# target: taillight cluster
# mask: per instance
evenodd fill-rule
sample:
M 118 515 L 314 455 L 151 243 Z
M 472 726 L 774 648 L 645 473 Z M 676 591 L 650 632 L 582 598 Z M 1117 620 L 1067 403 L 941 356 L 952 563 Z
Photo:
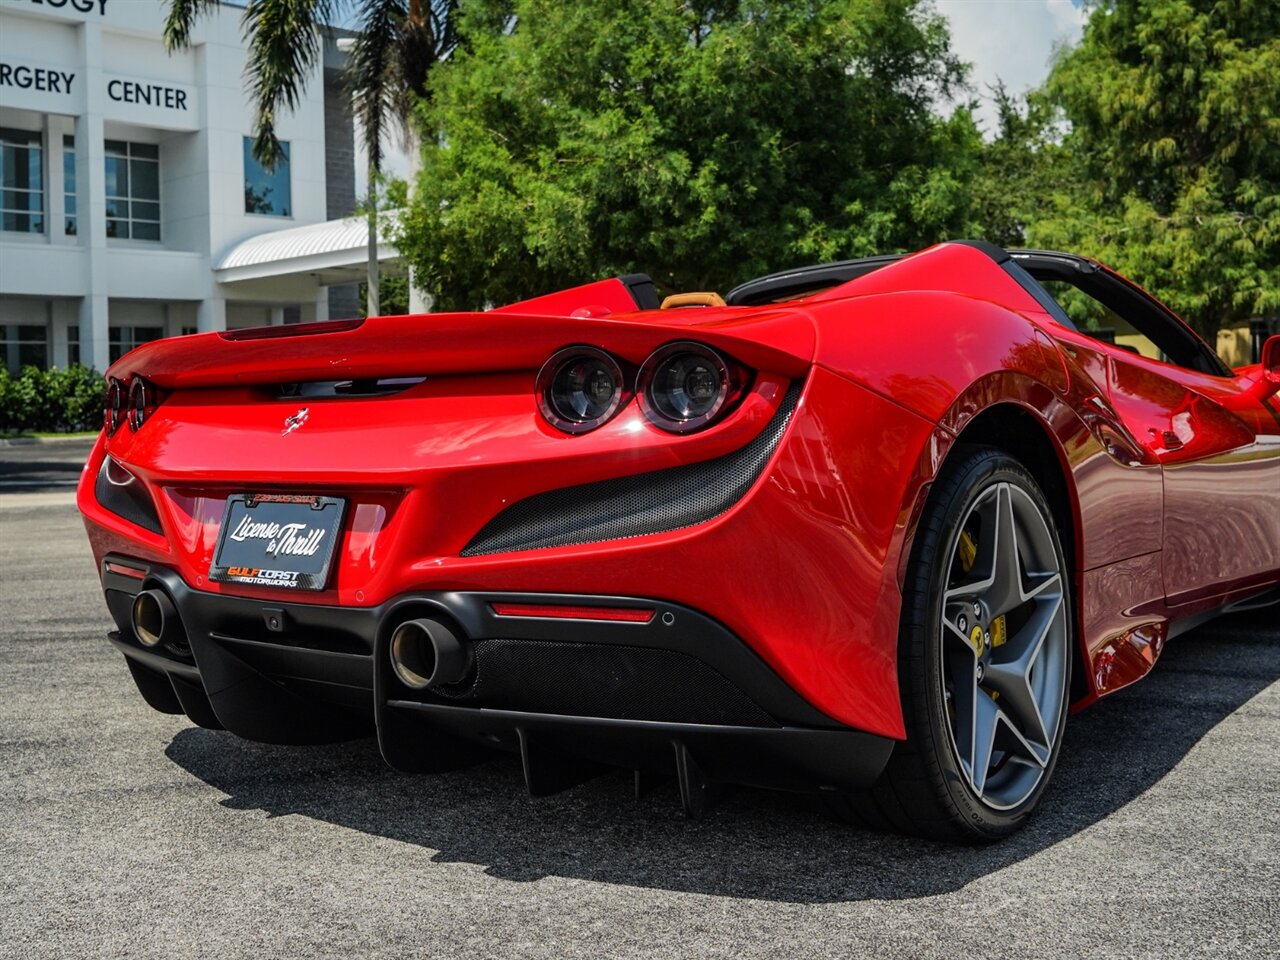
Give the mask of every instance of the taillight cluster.
M 642 412 L 652 425 L 672 433 L 688 433 L 709 426 L 728 411 L 750 380 L 749 372 L 708 346 L 693 342 L 677 342 L 665 345 L 650 355 L 639 368 L 631 367 L 602 350 L 588 346 L 569 346 L 552 355 L 537 377 L 536 392 L 539 409 L 548 422 L 565 433 L 581 434 L 604 425 L 637 394 Z
M 134 432 L 138 431 L 154 412 L 161 399 L 155 386 L 141 377 L 135 376 L 127 384 L 115 378 L 108 378 L 105 400 L 104 429 L 108 435 L 112 435 L 127 421 Z
M 574 434 L 587 432 L 607 422 L 630 398 L 621 364 L 606 352 L 590 347 L 566 347 L 550 358 L 539 373 L 536 390 L 540 410 L 547 421 L 564 432 Z

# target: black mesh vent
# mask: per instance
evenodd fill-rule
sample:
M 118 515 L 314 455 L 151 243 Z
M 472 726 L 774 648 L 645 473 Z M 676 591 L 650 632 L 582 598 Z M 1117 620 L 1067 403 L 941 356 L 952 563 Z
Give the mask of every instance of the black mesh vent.
M 98 502 L 107 510 L 138 526 L 157 534 L 162 533 L 161 524 L 150 496 L 140 480 L 106 457 L 95 481 L 95 495 Z
M 606 541 L 680 529 L 715 518 L 739 500 L 759 477 L 792 416 L 800 394 L 800 384 L 793 384 L 766 428 L 742 449 L 718 458 L 683 467 L 672 468 L 546 492 L 515 503 L 490 520 L 461 552 L 462 557 Z
M 760 706 L 708 664 L 692 656 L 671 650 L 610 645 L 503 639 L 488 639 L 474 642 L 475 671 L 473 685 L 441 692 L 452 702 L 497 709 L 617 719 L 775 727 L 779 725 Z

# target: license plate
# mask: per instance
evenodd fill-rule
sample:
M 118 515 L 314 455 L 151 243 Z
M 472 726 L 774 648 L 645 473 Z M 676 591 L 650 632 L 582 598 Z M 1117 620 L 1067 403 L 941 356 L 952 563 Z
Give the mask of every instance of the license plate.
M 286 589 L 319 591 L 325 588 L 336 544 L 340 536 L 345 503 L 342 498 L 281 494 L 236 494 L 228 498 L 213 564 L 209 573 L 210 580 Z

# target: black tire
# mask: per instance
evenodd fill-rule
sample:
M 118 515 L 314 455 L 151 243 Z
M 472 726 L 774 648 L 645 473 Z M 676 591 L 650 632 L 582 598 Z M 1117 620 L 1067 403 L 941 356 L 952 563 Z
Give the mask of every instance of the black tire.
M 889 824 L 899 831 L 932 838 L 957 841 L 989 842 L 1016 832 L 1031 816 L 1050 779 L 1058 757 L 1067 713 L 1074 632 L 1071 598 L 1071 580 L 1053 514 L 1039 486 L 1019 462 L 997 448 L 959 447 L 952 454 L 930 493 L 913 546 L 905 582 L 899 641 L 899 677 L 908 740 L 898 744 L 884 773 L 868 791 L 832 798 L 837 812 L 872 827 Z M 999 810 L 977 794 L 962 766 L 950 725 L 943 669 L 942 605 L 963 524 L 976 503 L 999 484 L 1010 484 L 1025 492 L 1047 523 L 1059 570 L 1065 626 L 1053 640 L 1064 645 L 1058 667 L 1062 674 L 1061 695 L 1053 728 L 1048 758 L 1037 783 L 1021 803 Z M 1056 694 L 1056 678 L 1050 702 Z

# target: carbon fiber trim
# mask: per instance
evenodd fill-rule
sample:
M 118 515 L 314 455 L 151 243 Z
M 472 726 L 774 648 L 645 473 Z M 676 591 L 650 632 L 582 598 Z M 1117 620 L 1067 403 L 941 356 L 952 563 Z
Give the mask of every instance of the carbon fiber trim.
M 778 410 L 763 431 L 746 446 L 725 456 L 687 466 L 666 469 L 550 491 L 518 501 L 491 519 L 461 552 L 464 557 L 609 541 L 681 529 L 713 519 L 738 502 L 758 479 L 792 417 L 801 392 L 799 382 L 789 388 Z

